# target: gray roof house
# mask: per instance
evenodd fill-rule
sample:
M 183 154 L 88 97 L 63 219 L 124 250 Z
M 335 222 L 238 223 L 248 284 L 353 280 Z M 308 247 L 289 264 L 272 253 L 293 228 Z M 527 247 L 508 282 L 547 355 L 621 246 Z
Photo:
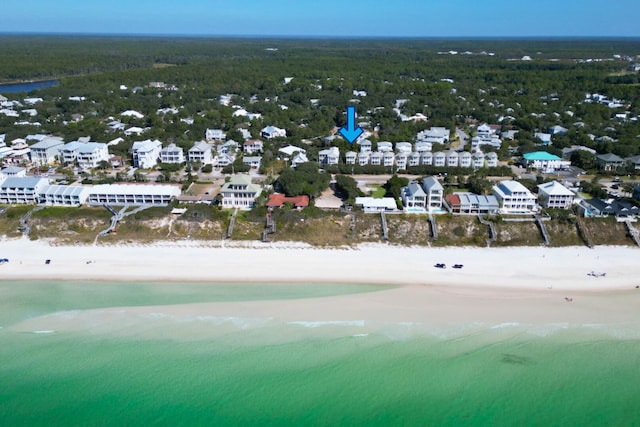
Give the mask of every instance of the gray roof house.
M 443 210 L 442 209 L 444 197 L 444 188 L 436 178 L 432 176 L 430 176 L 423 179 L 422 186 L 423 189 L 427 198 L 426 205 L 426 209 L 431 212 Z
M 413 181 L 407 186 L 401 188 L 401 196 L 405 212 L 423 213 L 426 209 L 427 196 L 422 187 L 417 182 Z
M 614 171 L 623 166 L 624 166 L 625 162 L 622 158 L 612 153 L 609 153 L 596 156 L 596 165 L 601 169 L 608 171 Z

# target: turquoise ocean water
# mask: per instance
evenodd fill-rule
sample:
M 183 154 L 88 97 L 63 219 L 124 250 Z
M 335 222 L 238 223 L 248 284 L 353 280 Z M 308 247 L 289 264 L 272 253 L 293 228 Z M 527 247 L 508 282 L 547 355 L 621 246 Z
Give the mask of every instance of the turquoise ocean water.
M 27 318 L 57 311 L 130 305 L 318 297 L 349 293 L 378 291 L 381 287 L 334 285 L 244 285 L 167 284 L 0 282 L 0 425 L 355 425 L 431 425 L 446 426 L 569 425 L 640 426 L 640 341 L 612 332 L 583 327 L 531 331 L 522 326 L 476 328 L 456 333 L 416 333 L 412 325 L 386 325 L 363 334 L 359 323 L 281 323 L 251 319 L 138 319 L 130 334 L 107 334 L 84 332 L 37 333 L 11 331 L 11 325 Z M 166 338 L 148 332 L 155 328 L 168 331 Z M 203 339 L 202 330 L 219 330 Z

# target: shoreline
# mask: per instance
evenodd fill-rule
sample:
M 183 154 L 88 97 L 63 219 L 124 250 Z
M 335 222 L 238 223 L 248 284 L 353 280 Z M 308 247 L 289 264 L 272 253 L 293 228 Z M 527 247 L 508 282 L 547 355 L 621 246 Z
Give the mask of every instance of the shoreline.
M 640 265 L 634 261 L 640 254 L 640 249 L 631 247 L 566 247 L 558 248 L 536 247 L 486 248 L 453 247 L 441 248 L 391 246 L 382 244 L 370 244 L 349 248 L 324 249 L 297 243 L 262 244 L 256 242 L 222 243 L 219 247 L 202 242 L 160 242 L 148 245 L 57 246 L 45 241 L 22 239 L 0 240 L 0 258 L 8 258 L 10 262 L 0 266 L 1 280 L 71 280 L 256 283 L 326 283 L 465 288 L 537 290 L 605 291 L 633 289 L 640 284 Z M 440 269 L 433 266 L 443 262 L 448 268 Z M 455 264 L 463 264 L 461 269 L 450 268 Z

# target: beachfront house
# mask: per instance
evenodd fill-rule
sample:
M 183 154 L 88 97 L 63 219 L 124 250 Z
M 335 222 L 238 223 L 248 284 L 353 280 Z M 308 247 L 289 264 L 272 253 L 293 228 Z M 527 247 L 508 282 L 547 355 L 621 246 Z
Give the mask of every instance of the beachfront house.
M 570 209 L 573 204 L 574 199 L 576 195 L 571 191 L 557 181 L 552 181 L 550 182 L 538 185 L 538 193 L 540 197 L 542 207 L 549 208 Z
M 91 188 L 89 187 L 78 185 L 46 185 L 38 192 L 38 203 L 47 206 L 62 206 L 77 207 L 83 205 L 88 198 Z
M 222 201 L 222 208 L 234 208 L 249 209 L 255 206 L 255 200 L 262 193 L 262 188 L 257 184 L 252 184 L 250 176 L 241 174 L 231 176 L 230 181 L 225 183 L 221 189 Z
M 5 179 L 0 185 L 0 204 L 34 204 L 38 203 L 39 199 L 38 195 L 42 189 L 44 187 L 49 184 L 49 180 L 44 178 L 30 177 L 11 177 Z
M 174 185 L 142 184 L 103 184 L 91 186 L 87 200 L 87 204 L 92 205 L 102 205 L 106 204 L 120 206 L 126 205 L 135 206 L 149 205 L 150 206 L 166 206 L 181 193 L 180 186 Z
M 493 215 L 498 213 L 500 207 L 497 198 L 493 195 L 478 195 L 466 192 L 457 192 L 446 196 L 446 203 L 451 213 L 471 215 L 486 214 Z
M 441 211 L 443 203 L 444 197 L 444 188 L 434 176 L 430 176 L 423 179 L 422 188 L 426 196 L 426 201 L 425 208 L 430 212 Z
M 395 201 L 392 197 L 375 198 L 371 197 L 356 197 L 355 201 L 355 205 L 361 206 L 364 213 L 372 213 L 389 212 L 393 212 L 397 210 L 397 205 Z
M 426 211 L 427 196 L 422 187 L 417 182 L 413 181 L 407 186 L 401 188 L 401 197 L 404 209 L 406 212 L 417 213 L 421 213 Z
M 137 168 L 149 169 L 153 167 L 157 164 L 162 148 L 162 142 L 156 140 L 135 141 L 132 147 L 133 159 L 133 166 Z
M 513 180 L 503 180 L 493 187 L 493 192 L 501 205 L 501 212 L 505 214 L 529 214 L 534 213 L 537 209 L 537 199 L 526 187 L 517 181 Z

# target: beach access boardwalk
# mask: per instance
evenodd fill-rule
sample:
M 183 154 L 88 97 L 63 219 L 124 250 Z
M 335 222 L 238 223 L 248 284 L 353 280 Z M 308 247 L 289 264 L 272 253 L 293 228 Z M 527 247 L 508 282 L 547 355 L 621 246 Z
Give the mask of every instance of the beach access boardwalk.
M 384 212 L 381 212 L 382 235 L 383 241 L 388 241 L 388 226 L 385 214 Z
M 227 232 L 225 236 L 226 239 L 231 239 L 235 222 L 236 217 L 238 212 L 238 208 L 236 208 L 230 219 L 230 222 L 228 227 Z
M 20 220 L 19 227 L 19 231 L 23 232 L 23 236 L 28 236 L 30 232 L 31 228 L 28 222 L 32 215 L 36 212 L 40 210 L 44 209 L 44 206 L 37 206 L 25 214 Z
M 629 234 L 634 241 L 637 246 L 640 246 L 640 233 L 633 225 L 632 221 L 628 220 L 624 221 L 624 222 Z
M 483 218 L 482 214 L 478 214 L 478 219 L 481 224 L 486 226 L 488 227 L 488 231 L 489 237 L 486 241 L 487 243 L 487 247 L 490 247 L 491 243 L 496 242 L 497 240 L 497 234 L 494 223 Z
M 536 224 L 537 224 L 542 236 L 544 240 L 544 244 L 548 247 L 551 243 L 550 237 L 547 230 L 545 224 L 544 226 L 543 218 L 536 214 L 534 217 Z
M 114 232 L 116 229 L 117 225 L 124 217 L 132 215 L 138 212 L 149 208 L 153 206 L 149 205 L 145 205 L 136 207 L 133 211 L 126 212 L 129 206 L 125 205 L 120 211 L 116 211 L 114 208 L 107 204 L 103 204 L 103 207 L 112 214 L 111 220 L 110 224 L 108 228 L 100 232 L 96 238 L 103 237 L 108 234 Z
M 431 241 L 435 241 L 438 239 L 438 235 L 437 226 L 435 218 L 431 212 L 429 212 L 428 215 L 428 220 L 430 225 L 431 237 Z
M 594 245 L 590 236 L 587 231 L 587 229 L 584 223 L 584 219 L 580 216 L 576 216 L 576 226 L 579 234 L 582 239 L 589 248 L 593 249 Z
M 262 233 L 262 242 L 267 242 L 268 240 L 268 235 L 271 234 L 275 234 L 276 230 L 276 224 L 274 220 L 270 214 L 268 213 L 266 216 L 265 230 Z

